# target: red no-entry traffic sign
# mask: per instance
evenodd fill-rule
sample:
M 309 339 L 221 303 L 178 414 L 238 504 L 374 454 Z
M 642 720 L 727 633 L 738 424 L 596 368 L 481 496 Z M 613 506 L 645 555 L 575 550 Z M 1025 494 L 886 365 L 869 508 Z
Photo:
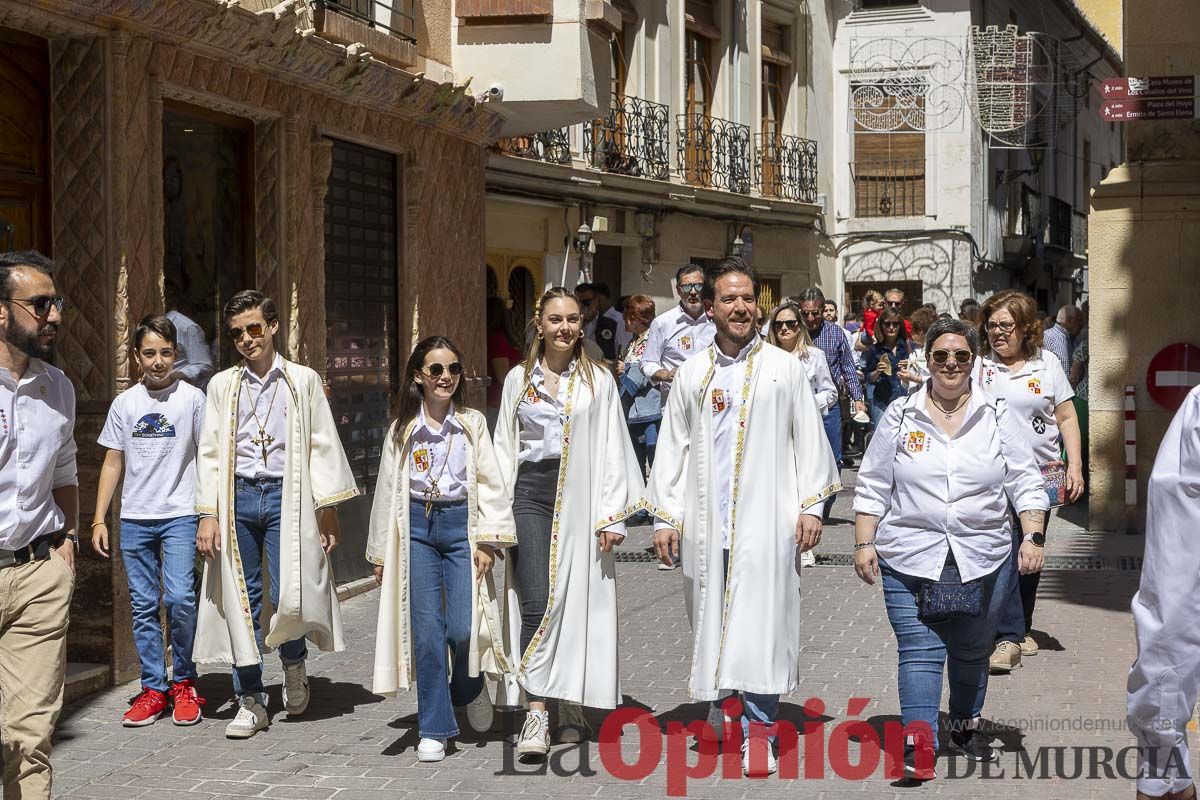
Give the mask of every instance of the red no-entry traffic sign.
M 1200 348 L 1186 343 L 1176 343 L 1163 348 L 1152 359 L 1147 370 L 1146 385 L 1150 396 L 1161 406 L 1173 412 L 1178 410 L 1193 387 L 1200 384 Z

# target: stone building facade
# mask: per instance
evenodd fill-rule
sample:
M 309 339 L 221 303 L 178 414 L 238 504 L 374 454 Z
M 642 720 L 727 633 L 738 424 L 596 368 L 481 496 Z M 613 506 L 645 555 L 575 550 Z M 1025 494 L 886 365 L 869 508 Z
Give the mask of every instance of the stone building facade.
M 326 374 L 331 400 L 360 482 L 370 490 L 399 366 L 415 338 L 434 332 L 450 334 L 466 352 L 468 374 L 484 374 L 483 317 L 461 311 L 484 303 L 484 150 L 512 120 L 467 94 L 448 67 L 451 5 L 434 3 L 406 20 L 442 38 L 405 38 L 384 63 L 360 43 L 340 44 L 324 34 L 334 29 L 330 3 L 185 0 L 0 0 L 0 69 L 5 87 L 0 94 L 0 248 L 37 247 L 55 258 L 57 285 L 67 301 L 56 360 L 77 387 L 83 529 L 91 518 L 102 451 L 95 442 L 113 397 L 138 379 L 130 357 L 130 328 L 145 314 L 184 303 L 213 340 L 218 367 L 232 363 L 218 308 L 232 292 L 251 285 L 278 299 L 282 321 L 280 352 Z M 128 681 L 139 673 L 129 631 L 129 601 L 120 560 L 104 561 L 83 546 L 69 638 L 69 661 L 96 665 L 100 680 Z M 368 498 L 343 506 L 344 546 L 334 565 L 340 581 L 362 576 Z M 342 36 L 378 37 L 376 21 L 337 17 Z

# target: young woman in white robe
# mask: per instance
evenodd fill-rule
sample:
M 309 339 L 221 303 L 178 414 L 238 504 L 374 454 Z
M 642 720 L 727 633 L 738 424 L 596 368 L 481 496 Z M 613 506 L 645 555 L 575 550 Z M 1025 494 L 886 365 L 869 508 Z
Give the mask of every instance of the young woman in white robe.
M 626 518 L 636 511 L 644 485 L 612 375 L 589 358 L 583 343 L 581 306 L 571 291 L 556 287 L 542 296 L 535 313 L 536 335 L 525 362 L 508 373 L 494 439 L 505 486 L 512 500 L 518 543 L 506 568 L 505 627 L 507 649 L 516 663 L 505 693 L 506 703 L 513 707 L 524 689 L 529 709 L 518 743 L 519 756 L 544 756 L 549 750 L 549 722 L 546 699 L 559 699 L 559 742 L 579 741 L 590 733 L 580 705 L 614 709 L 621 699 L 617 649 L 618 631 L 613 547 L 624 539 Z
M 516 542 L 510 502 L 500 481 L 500 472 L 484 415 L 463 405 L 462 354 L 450 340 L 436 335 L 419 342 L 408 360 L 393 422 L 385 444 L 372 512 L 366 555 L 382 588 L 377 629 L 373 692 L 388 696 L 417 685 L 419 742 L 417 752 L 419 761 L 432 762 L 444 759 L 447 740 L 459 735 L 453 706 L 466 707 L 469 725 L 479 734 L 491 728 L 493 709 L 483 675 L 499 679 L 508 667 L 499 637 L 500 628 L 491 569 L 496 552 Z
M 802 320 L 799 305 L 789 301 L 778 306 L 769 317 L 766 336 L 769 343 L 796 356 L 805 370 L 820 412 L 824 416 L 838 403 L 838 392 L 833 382 L 826 355 L 820 348 L 813 346 L 810 335 Z M 815 553 L 811 550 L 801 552 L 800 561 L 802 567 L 812 567 L 816 565 Z

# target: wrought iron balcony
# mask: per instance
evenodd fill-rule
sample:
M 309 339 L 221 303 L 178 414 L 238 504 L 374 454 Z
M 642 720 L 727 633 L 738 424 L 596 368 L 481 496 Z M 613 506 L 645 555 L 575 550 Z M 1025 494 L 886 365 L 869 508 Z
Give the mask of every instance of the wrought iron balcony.
M 379 29 L 406 41 L 415 43 L 415 17 L 414 0 L 315 0 L 316 10 L 329 10 L 353 19 L 371 28 Z
M 803 138 L 779 134 L 755 134 L 756 163 L 756 184 L 760 193 L 764 196 L 814 204 L 817 200 L 817 142 Z
M 606 117 L 585 124 L 583 131 L 584 158 L 592 168 L 614 173 L 665 180 L 669 179 L 670 168 L 669 149 L 669 110 L 667 106 L 634 97 L 626 97 L 619 107 L 611 109 Z
M 512 137 L 499 140 L 493 148 L 497 152 L 506 155 L 559 164 L 571 164 L 571 153 L 567 128 L 561 128 L 523 136 Z
M 751 189 L 750 132 L 749 126 L 694 113 L 677 115 L 678 130 L 677 155 L 684 182 L 697 186 L 717 188 L 746 195 Z
M 854 189 L 855 217 L 890 217 L 919 216 L 925 214 L 926 166 L 924 159 L 859 162 L 850 164 Z

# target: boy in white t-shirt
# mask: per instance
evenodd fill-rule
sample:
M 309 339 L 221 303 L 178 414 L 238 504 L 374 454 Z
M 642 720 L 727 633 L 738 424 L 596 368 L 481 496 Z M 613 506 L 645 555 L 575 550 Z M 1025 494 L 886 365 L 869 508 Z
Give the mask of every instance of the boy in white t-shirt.
M 142 690 L 122 719 L 126 727 L 150 726 L 172 705 L 175 725 L 191 725 L 200 721 L 202 700 L 193 686 L 196 673 L 192 655 L 197 609 L 194 575 L 197 523 L 194 503 L 196 454 L 205 407 L 205 394 L 173 375 L 177 348 L 177 329 L 167 317 L 152 315 L 143 319 L 133 333 L 133 350 L 144 378 L 114 399 L 98 443 L 108 449 L 101 472 L 91 539 L 97 553 L 109 557 L 109 535 L 105 521 L 117 486 L 122 478 L 120 546 L 132 601 L 134 638 L 142 666 Z M 168 685 L 160 620 L 160 596 L 167 608 L 174 665 L 173 683 Z

